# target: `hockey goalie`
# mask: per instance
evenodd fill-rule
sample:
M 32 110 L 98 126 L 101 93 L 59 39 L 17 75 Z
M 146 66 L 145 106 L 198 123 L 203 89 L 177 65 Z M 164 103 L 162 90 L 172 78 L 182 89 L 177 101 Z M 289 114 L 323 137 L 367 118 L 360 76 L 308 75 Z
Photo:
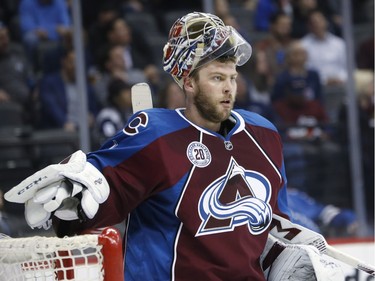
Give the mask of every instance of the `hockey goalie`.
M 5 194 L 7 201 L 25 204 L 25 219 L 31 227 L 54 227 L 57 236 L 74 235 L 86 229 L 109 226 L 125 222 L 124 275 L 126 281 L 164 280 L 183 281 L 199 280 L 220 281 L 279 281 L 294 280 L 343 281 L 343 274 L 336 260 L 329 255 L 323 239 L 306 239 L 298 225 L 291 225 L 293 237 L 280 234 L 273 225 L 275 219 L 288 223 L 288 211 L 285 168 L 283 159 L 281 137 L 273 124 L 258 114 L 234 107 L 237 90 L 237 67 L 242 65 L 251 57 L 252 47 L 233 27 L 227 25 L 216 15 L 198 12 L 192 12 L 176 20 L 171 29 L 163 53 L 163 66 L 185 93 L 186 107 L 173 110 L 156 108 L 138 110 L 115 136 L 107 140 L 99 150 L 88 153 L 77 151 L 61 163 L 50 165 L 24 180 Z

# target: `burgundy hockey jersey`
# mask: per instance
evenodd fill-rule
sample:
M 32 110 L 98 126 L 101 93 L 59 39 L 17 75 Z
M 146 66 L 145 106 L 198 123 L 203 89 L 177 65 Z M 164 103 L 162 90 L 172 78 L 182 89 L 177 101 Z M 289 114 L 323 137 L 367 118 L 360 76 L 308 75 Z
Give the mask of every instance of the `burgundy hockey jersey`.
M 286 182 L 280 137 L 274 126 L 260 115 L 242 110 L 232 111 L 231 120 L 236 124 L 225 137 L 215 132 L 209 131 L 190 122 L 184 117 L 183 110 L 150 109 L 135 114 L 129 121 L 125 128 L 114 137 L 106 142 L 101 149 L 88 155 L 88 160 L 104 174 L 111 187 L 109 199 L 101 205 L 98 214 L 84 226 L 96 227 L 116 224 L 126 219 L 125 256 L 125 281 L 174 280 L 178 281 L 205 280 L 215 281 L 264 280 L 259 258 L 266 242 L 272 213 L 287 215 Z

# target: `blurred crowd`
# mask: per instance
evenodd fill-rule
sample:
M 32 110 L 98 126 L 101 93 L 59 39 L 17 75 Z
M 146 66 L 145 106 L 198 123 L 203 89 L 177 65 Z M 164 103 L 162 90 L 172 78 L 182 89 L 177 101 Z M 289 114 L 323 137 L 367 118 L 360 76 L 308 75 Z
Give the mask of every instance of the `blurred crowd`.
M 352 192 L 350 183 L 346 94 L 348 50 L 343 35 L 343 22 L 340 0 L 213 0 L 214 13 L 221 17 L 227 25 L 232 25 L 252 44 L 253 52 L 251 60 L 239 69 L 236 107 L 254 111 L 274 122 L 283 137 L 286 168 L 290 186 L 300 193 L 291 193 L 291 200 L 314 203 L 316 208 L 307 225 L 315 225 L 328 233 L 333 233 L 329 227 L 331 222 L 339 223 L 344 230 L 334 235 L 353 235 L 355 215 L 352 211 Z M 81 0 L 85 73 L 88 107 L 88 119 L 93 149 L 98 148 L 103 141 L 120 130 L 131 115 L 130 89 L 135 83 L 146 82 L 151 86 L 155 107 L 173 108 L 184 107 L 184 93 L 162 70 L 162 52 L 170 27 L 177 18 L 191 11 L 203 11 L 203 1 L 123 0 Z M 0 129 L 11 124 L 23 128 L 23 133 L 6 130 L 6 134 L 15 134 L 24 138 L 37 132 L 59 131 L 76 134 L 80 123 L 79 95 L 74 67 L 78 56 L 74 50 L 72 4 L 71 0 L 5 0 L 0 2 L 0 118 L 8 122 L 0 122 Z M 354 52 L 355 63 L 354 78 L 360 126 L 366 206 L 369 222 L 373 221 L 374 205 L 374 23 L 372 0 L 354 0 L 352 4 Z M 16 177 L 8 181 L 3 180 L 3 191 L 23 178 Z M 0 165 L 3 176 L 16 166 L 7 164 Z M 31 165 L 31 170 L 42 167 L 40 155 Z M 10 114 L 11 107 L 18 114 Z M 9 147 L 0 146 L 1 152 Z M 327 220 L 327 212 L 331 214 Z

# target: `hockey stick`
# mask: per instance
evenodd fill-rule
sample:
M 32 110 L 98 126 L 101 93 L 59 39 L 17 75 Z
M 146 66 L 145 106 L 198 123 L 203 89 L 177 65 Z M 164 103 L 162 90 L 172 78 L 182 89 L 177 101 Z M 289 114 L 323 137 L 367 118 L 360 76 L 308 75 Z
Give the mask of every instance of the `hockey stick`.
M 151 92 L 149 85 L 146 83 L 136 83 L 138 84 L 133 85 L 131 89 L 131 95 L 132 107 L 133 113 L 143 110 L 148 109 L 153 107 L 153 104 Z
M 270 229 L 270 233 L 275 237 L 279 239 L 285 243 L 292 244 L 299 244 L 312 245 L 316 247 L 320 252 L 338 260 L 346 264 L 363 271 L 375 277 L 375 267 L 367 264 L 361 261 L 354 257 L 342 252 L 331 246 L 327 243 L 325 239 L 322 235 L 304 227 L 293 223 L 286 219 L 275 214 L 273 214 L 273 218 Z

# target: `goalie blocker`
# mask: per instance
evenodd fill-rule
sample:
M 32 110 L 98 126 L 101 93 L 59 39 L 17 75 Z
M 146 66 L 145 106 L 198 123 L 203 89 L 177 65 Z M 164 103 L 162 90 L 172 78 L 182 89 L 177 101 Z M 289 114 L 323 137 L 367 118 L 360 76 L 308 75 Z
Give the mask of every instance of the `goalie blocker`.
M 109 196 L 109 186 L 104 176 L 90 163 L 86 161 L 86 155 L 80 149 L 58 164 L 50 165 L 30 176 L 3 195 L 8 202 L 25 203 L 25 218 L 28 224 L 32 228 L 43 228 L 48 229 L 51 225 L 51 213 L 63 220 L 72 220 L 89 218 L 92 219 L 98 210 L 100 204 L 104 202 Z
M 83 152 L 79 150 L 58 164 L 51 165 L 37 172 L 24 180 L 4 195 L 5 199 L 10 202 L 25 204 L 25 218 L 28 224 L 32 228 L 42 228 L 49 229 L 51 226 L 51 213 L 61 219 L 70 221 L 78 219 L 83 220 L 93 218 L 98 210 L 100 204 L 104 202 L 109 196 L 109 186 L 104 176 L 90 163 L 86 161 L 86 156 Z M 131 91 L 133 112 L 135 112 L 153 107 L 151 92 L 149 85 L 146 83 L 138 83 L 133 85 Z
M 109 186 L 104 176 L 90 163 L 86 161 L 86 156 L 83 152 L 79 150 L 62 161 L 61 163 L 48 166 L 27 178 L 4 195 L 5 199 L 10 202 L 25 204 L 25 218 L 28 224 L 32 228 L 43 228 L 48 229 L 51 225 L 51 213 L 59 218 L 65 220 L 69 220 L 93 218 L 99 208 L 99 204 L 104 202 L 109 197 Z M 149 85 L 146 83 L 136 83 L 131 89 L 133 113 L 135 112 L 153 107 L 151 92 Z

